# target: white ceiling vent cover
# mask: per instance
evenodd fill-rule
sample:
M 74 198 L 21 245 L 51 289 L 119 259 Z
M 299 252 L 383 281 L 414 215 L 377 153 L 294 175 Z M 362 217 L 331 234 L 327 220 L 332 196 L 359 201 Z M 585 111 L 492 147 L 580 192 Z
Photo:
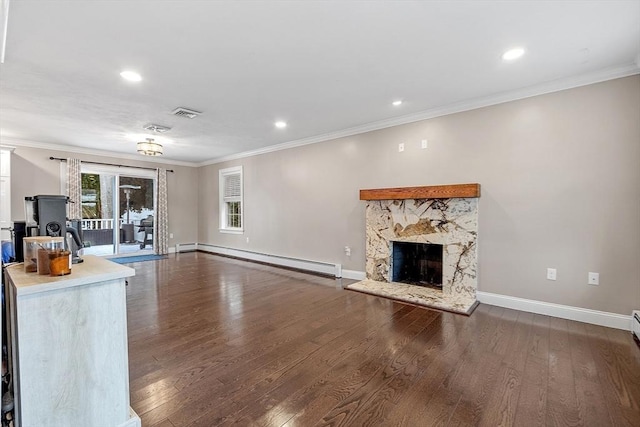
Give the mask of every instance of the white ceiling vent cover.
M 192 119 L 202 114 L 203 113 L 193 110 L 182 107 L 178 107 L 170 113 L 177 116 L 178 116 L 187 118 Z
M 160 133 L 164 133 L 170 130 L 172 128 L 165 126 L 159 125 L 150 123 L 150 124 L 145 125 L 143 128 L 146 130 L 153 132 Z

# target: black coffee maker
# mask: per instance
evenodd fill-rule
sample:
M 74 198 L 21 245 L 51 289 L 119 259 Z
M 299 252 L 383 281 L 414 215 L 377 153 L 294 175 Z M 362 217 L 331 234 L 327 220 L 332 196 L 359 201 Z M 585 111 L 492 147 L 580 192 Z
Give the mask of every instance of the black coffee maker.
M 38 195 L 36 196 L 25 197 L 26 231 L 26 237 L 35 236 L 40 236 L 63 237 L 67 249 L 71 248 L 73 263 L 78 263 L 83 261 L 78 255 L 78 249 L 83 248 L 81 224 L 81 219 L 67 221 L 66 214 L 66 204 L 69 203 L 69 197 L 61 195 Z M 67 242 L 67 233 L 71 234 L 73 241 L 70 245 Z M 22 242 L 15 241 L 16 246 L 22 246 Z
M 66 208 L 69 198 L 62 195 L 36 195 L 38 196 L 25 197 L 26 231 L 27 236 L 39 236 L 62 237 L 66 238 Z

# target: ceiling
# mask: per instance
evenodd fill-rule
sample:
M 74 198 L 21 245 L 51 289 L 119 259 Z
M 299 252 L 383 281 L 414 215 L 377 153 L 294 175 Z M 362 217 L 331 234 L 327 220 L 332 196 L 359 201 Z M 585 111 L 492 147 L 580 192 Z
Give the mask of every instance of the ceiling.
M 164 160 L 200 164 L 252 152 L 317 141 L 534 94 L 541 91 L 638 73 L 640 58 L 640 0 L 628 1 L 278 1 L 40 1 L 12 0 L 9 5 L 5 58 L 0 67 L 0 135 L 3 144 L 35 143 L 114 152 L 124 157 L 135 155 L 135 142 L 145 138 L 144 124 L 153 123 L 173 128 L 168 132 L 153 137 L 164 145 Z M 527 51 L 521 59 L 508 63 L 500 59 L 503 51 L 519 45 Z M 192 120 L 169 114 L 177 107 L 192 108 L 204 114 Z M 136 84 L 122 79 L 118 73 L 126 69 L 138 71 L 144 79 Z M 277 119 L 289 123 L 285 130 L 273 127 Z M 404 101 L 399 107 L 391 104 L 397 98 Z

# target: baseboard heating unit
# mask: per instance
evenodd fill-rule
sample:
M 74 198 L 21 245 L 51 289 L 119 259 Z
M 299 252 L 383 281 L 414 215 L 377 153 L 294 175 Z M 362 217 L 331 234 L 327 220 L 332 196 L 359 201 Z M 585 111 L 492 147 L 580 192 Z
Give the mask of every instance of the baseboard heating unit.
M 338 278 L 342 278 L 342 268 L 341 264 L 337 264 L 325 262 L 299 259 L 275 255 L 254 252 L 237 249 L 222 247 L 209 244 L 198 243 L 196 246 L 198 251 L 219 254 L 257 262 L 269 264 L 322 274 Z
M 632 313 L 632 333 L 636 341 L 640 346 L 640 310 L 634 310 Z

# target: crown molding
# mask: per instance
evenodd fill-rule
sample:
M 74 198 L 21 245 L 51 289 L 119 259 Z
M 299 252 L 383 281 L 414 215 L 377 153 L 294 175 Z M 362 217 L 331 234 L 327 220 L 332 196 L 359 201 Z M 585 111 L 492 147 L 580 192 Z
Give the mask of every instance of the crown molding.
M 47 143 L 21 139 L 2 137 L 2 145 L 10 145 L 14 148 L 19 147 L 23 147 L 43 149 L 68 152 L 72 153 L 92 155 L 145 162 L 157 163 L 162 164 L 169 165 L 193 167 L 199 167 L 197 163 L 169 159 L 167 158 L 159 158 L 147 156 L 143 157 L 139 155 L 102 150 L 52 143 Z
M 248 151 L 212 159 L 196 164 L 198 166 L 205 166 L 269 153 L 354 135 L 420 121 L 509 102 L 536 96 L 560 91 L 630 76 L 640 73 L 640 64 L 636 62 L 624 66 L 608 68 L 577 76 L 554 80 L 520 89 L 489 96 L 474 99 L 412 114 L 374 122 L 333 132 Z

